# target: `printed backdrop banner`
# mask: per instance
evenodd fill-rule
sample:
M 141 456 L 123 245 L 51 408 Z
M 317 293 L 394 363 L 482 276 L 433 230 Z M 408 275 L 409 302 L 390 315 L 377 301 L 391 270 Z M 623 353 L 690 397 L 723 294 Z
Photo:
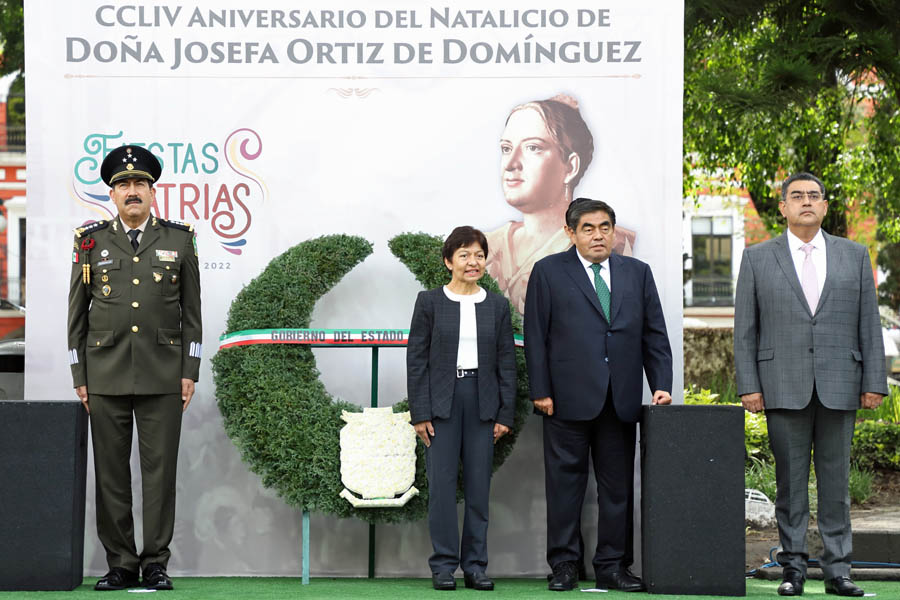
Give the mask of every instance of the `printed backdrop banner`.
M 69 3 L 29 2 L 26 8 L 28 133 L 27 306 L 26 397 L 31 400 L 75 399 L 67 360 L 66 307 L 73 227 L 116 214 L 98 170 L 105 153 L 123 144 L 146 146 L 162 161 L 164 174 L 157 185 L 155 214 L 196 226 L 203 292 L 203 362 L 197 393 L 184 419 L 179 466 L 178 507 L 172 574 L 296 574 L 299 570 L 299 516 L 249 472 L 223 430 L 209 367 L 232 299 L 274 257 L 303 240 L 330 233 L 358 234 L 373 242 L 376 251 L 317 303 L 313 328 L 408 328 L 419 284 L 387 248 L 389 238 L 412 230 L 444 235 L 461 223 L 479 227 L 490 236 L 489 268 L 520 311 L 532 262 L 569 244 L 561 233 L 563 211 L 571 196 L 604 199 L 617 211 L 617 250 L 650 263 L 656 278 L 675 355 L 675 390 L 681 389 L 682 305 L 681 189 L 682 3 L 667 0 L 519 1 L 514 8 L 485 8 L 485 2 L 291 2 L 287 0 L 137 3 L 84 0 Z M 531 418 L 511 457 L 495 477 L 490 530 L 491 573 L 497 575 L 546 573 L 543 476 L 538 418 Z M 360 575 L 366 573 L 366 524 L 313 515 L 312 574 Z M 426 574 L 430 547 L 425 522 L 379 527 L 376 568 L 379 575 Z M 319 349 L 315 351 L 323 382 L 334 396 L 367 405 L 370 352 L 365 349 Z M 384 406 L 405 398 L 405 350 L 383 349 L 378 393 Z M 92 479 L 88 486 L 87 572 L 106 572 L 105 556 L 94 534 Z M 588 501 L 584 519 L 588 548 L 596 508 Z M 550 104 L 521 105 L 554 97 Z

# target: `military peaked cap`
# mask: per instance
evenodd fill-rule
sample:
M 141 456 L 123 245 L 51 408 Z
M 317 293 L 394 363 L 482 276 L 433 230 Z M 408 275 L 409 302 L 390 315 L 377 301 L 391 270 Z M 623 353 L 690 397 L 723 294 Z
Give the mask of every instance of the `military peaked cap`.
M 139 146 L 121 146 L 111 151 L 102 162 L 100 172 L 102 180 L 111 187 L 119 180 L 129 178 L 138 178 L 147 179 L 152 183 L 156 182 L 161 174 L 162 168 L 157 158 L 148 150 Z

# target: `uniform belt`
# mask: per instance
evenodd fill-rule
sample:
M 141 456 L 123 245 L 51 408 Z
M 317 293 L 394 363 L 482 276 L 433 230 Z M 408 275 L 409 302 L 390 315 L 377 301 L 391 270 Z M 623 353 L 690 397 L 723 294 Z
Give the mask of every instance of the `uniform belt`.
M 474 377 L 478 377 L 478 369 L 461 369 L 457 368 L 456 371 L 456 378 Z

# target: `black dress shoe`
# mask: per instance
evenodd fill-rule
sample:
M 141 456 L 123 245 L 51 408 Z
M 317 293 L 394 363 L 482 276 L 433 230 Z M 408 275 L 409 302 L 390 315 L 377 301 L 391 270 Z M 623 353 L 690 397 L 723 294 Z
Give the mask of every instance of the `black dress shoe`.
M 803 594 L 804 583 L 804 579 L 799 571 L 792 569 L 784 569 L 783 574 L 783 581 L 778 587 L 777 591 L 780 596 L 799 596 Z
M 143 586 L 148 589 L 157 590 L 172 590 L 173 586 L 172 582 L 166 572 L 165 567 L 158 563 L 152 563 L 143 569 Z
M 829 594 L 833 594 L 843 596 L 859 597 L 864 595 L 864 590 L 853 583 L 849 576 L 840 576 L 832 579 L 825 580 L 824 584 L 825 592 Z
M 574 589 L 577 584 L 578 570 L 574 562 L 561 562 L 553 567 L 553 575 L 548 585 L 549 591 L 568 591 Z
M 464 583 L 466 588 L 473 588 L 480 591 L 490 591 L 494 589 L 494 582 L 483 572 L 476 572 L 472 573 L 464 573 Z
M 433 573 L 432 578 L 432 583 L 435 590 L 456 590 L 456 583 L 452 573 L 448 571 Z
M 138 574 L 119 567 L 112 567 L 108 573 L 98 580 L 93 589 L 99 591 L 109 591 L 120 590 L 139 586 L 139 581 Z
M 645 587 L 641 579 L 634 575 L 626 568 L 621 570 L 597 574 L 596 583 L 597 588 L 613 589 L 625 592 L 634 592 L 645 591 Z

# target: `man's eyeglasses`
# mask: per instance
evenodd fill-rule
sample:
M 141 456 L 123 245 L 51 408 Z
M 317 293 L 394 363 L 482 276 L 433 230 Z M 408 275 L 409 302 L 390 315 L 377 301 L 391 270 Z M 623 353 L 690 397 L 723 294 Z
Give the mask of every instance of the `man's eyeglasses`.
M 823 195 L 817 191 L 812 191 L 808 192 L 796 191 L 798 192 L 793 192 L 788 195 L 788 199 L 795 202 L 801 202 L 804 198 L 808 198 L 812 202 L 818 202 L 824 199 Z

